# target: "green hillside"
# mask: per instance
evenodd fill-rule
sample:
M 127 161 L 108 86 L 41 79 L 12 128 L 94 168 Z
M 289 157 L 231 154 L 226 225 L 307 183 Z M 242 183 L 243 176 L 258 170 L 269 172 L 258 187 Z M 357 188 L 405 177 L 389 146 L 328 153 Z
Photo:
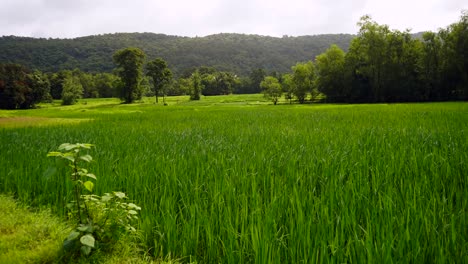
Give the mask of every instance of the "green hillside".
M 166 60 L 173 71 L 178 75 L 193 67 L 204 66 L 212 66 L 224 71 L 232 71 L 241 75 L 246 75 L 254 68 L 263 68 L 269 71 L 285 72 L 298 61 L 304 61 L 313 59 L 332 44 L 336 44 L 346 51 L 354 35 L 338 34 L 292 37 L 286 36 L 279 38 L 255 35 L 235 34 L 221 34 L 192 38 L 150 33 L 118 33 L 83 37 L 72 39 L 44 39 L 10 36 L 0 37 L 0 62 L 13 62 L 44 71 L 54 71 L 79 68 L 84 71 L 93 72 L 109 72 L 113 70 L 112 54 L 117 50 L 131 46 L 141 48 L 147 55 L 148 59 L 160 57 Z

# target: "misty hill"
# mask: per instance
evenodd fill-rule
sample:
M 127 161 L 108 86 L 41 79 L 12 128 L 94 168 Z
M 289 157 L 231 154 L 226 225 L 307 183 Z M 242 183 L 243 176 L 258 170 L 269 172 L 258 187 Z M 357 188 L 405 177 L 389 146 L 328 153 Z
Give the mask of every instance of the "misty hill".
M 5 36 L 0 38 L 0 62 L 10 62 L 19 63 L 34 69 L 53 72 L 63 69 L 79 69 L 90 72 L 110 72 L 115 68 L 111 57 L 116 50 L 132 46 L 140 48 L 147 54 L 147 59 L 152 59 L 160 57 L 166 60 L 173 71 L 180 74 L 188 69 L 199 66 L 212 66 L 224 71 L 231 71 L 243 75 L 248 74 L 252 69 L 261 68 L 271 71 L 287 72 L 296 62 L 314 59 L 316 55 L 322 53 L 332 44 L 336 44 L 343 49 L 347 50 L 353 35 L 345 34 L 337 34 L 278 38 L 255 35 L 233 34 L 221 34 L 192 38 L 150 33 L 116 33 L 83 37 L 72 39 L 52 39 Z

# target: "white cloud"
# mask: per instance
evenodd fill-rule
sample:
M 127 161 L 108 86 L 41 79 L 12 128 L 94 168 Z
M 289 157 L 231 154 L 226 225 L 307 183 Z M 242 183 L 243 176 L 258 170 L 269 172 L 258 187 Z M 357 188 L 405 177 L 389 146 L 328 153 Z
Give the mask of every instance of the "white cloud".
M 395 0 L 391 1 L 343 0 L 232 0 L 198 0 L 174 0 L 170 1 L 152 0 L 76 0 L 72 1 L 60 0 L 0 0 L 0 35 L 17 35 L 43 37 L 73 37 L 96 34 L 119 32 L 151 32 L 175 35 L 200 36 L 225 32 L 232 32 L 278 36 L 285 35 L 304 35 L 334 33 L 357 33 L 356 23 L 361 15 L 370 14 L 378 23 L 387 24 L 392 28 L 403 30 L 410 27 L 415 32 L 425 30 L 436 30 L 458 20 L 462 9 L 468 9 L 467 1 L 451 0 L 421 0 L 411 1 Z

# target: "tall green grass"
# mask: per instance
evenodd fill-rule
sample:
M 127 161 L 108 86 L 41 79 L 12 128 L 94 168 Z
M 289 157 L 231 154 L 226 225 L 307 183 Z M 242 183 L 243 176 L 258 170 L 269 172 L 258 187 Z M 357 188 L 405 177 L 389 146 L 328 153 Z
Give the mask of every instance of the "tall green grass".
M 44 155 L 64 142 L 83 142 L 96 144 L 96 148 L 91 154 L 96 161 L 89 169 L 99 177 L 98 191 L 123 190 L 142 207 L 141 226 L 147 247 L 155 256 L 162 257 L 169 255 L 203 263 L 361 263 L 365 262 L 386 263 L 441 263 L 468 262 L 467 182 L 468 168 L 468 103 L 456 103 L 369 105 L 262 105 L 226 97 L 206 102 L 176 103 L 166 107 L 151 104 L 129 105 L 112 104 L 66 108 L 57 107 L 21 112 L 21 115 L 92 119 L 87 122 L 40 127 L 0 128 L 0 192 L 12 192 L 19 198 L 38 206 L 50 206 L 56 213 L 63 213 L 63 206 L 70 199 L 61 168 L 53 175 L 55 163 Z

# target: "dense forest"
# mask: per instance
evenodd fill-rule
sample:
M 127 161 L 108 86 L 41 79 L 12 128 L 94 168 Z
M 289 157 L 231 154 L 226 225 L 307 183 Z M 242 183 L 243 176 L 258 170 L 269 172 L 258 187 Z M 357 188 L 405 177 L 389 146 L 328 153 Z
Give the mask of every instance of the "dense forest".
M 137 47 L 144 51 L 149 60 L 160 57 L 165 59 L 175 75 L 180 75 L 193 68 L 201 66 L 210 66 L 222 71 L 229 71 L 239 75 L 248 75 L 252 69 L 262 68 L 268 71 L 287 72 L 295 62 L 309 60 L 323 52 L 332 44 L 337 44 L 340 48 L 347 50 L 353 35 L 341 34 L 293 37 L 285 36 L 281 38 L 254 35 L 234 34 L 221 34 L 192 38 L 150 33 L 117 33 L 76 38 L 72 39 L 43 39 L 12 36 L 5 36 L 0 38 L 0 62 L 7 63 L 18 63 L 32 69 L 36 69 L 46 72 L 56 72 L 60 70 L 67 70 L 79 69 L 85 72 L 112 72 L 115 66 L 110 58 L 117 50 L 129 47 Z

